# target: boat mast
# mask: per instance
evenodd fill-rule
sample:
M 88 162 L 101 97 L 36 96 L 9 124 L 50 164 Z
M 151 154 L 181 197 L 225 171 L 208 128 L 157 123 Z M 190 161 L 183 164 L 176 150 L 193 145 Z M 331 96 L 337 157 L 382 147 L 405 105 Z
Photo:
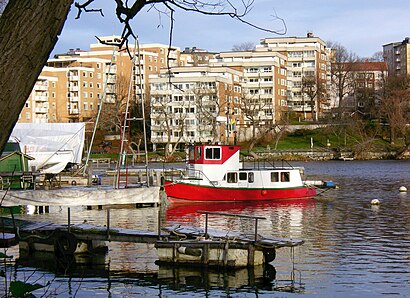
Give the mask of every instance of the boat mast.
M 146 126 L 145 115 L 145 92 L 143 91 L 142 84 L 142 80 L 141 76 L 142 72 L 141 65 L 140 47 L 138 37 L 137 35 L 136 41 L 137 45 L 138 57 L 138 75 L 139 73 L 138 80 L 138 88 L 139 86 L 141 104 L 142 114 L 143 133 L 144 141 L 145 165 L 145 168 L 147 180 L 147 186 L 151 186 L 149 185 L 148 172 L 148 159 L 147 138 Z
M 127 161 L 128 155 L 128 151 L 130 144 L 130 122 L 131 120 L 129 112 L 130 100 L 132 93 L 134 81 L 134 68 L 136 56 L 136 41 L 135 41 L 130 74 L 129 80 L 129 84 L 127 98 L 125 110 L 122 114 L 120 142 L 120 149 L 118 158 L 117 169 L 117 173 L 115 181 L 115 188 L 120 188 L 121 183 L 124 183 L 124 187 L 127 187 L 128 181 L 128 165 Z M 126 180 L 120 180 L 123 176 Z
M 84 167 L 83 174 L 85 174 L 86 173 L 90 157 L 92 148 L 92 146 L 95 136 L 100 116 L 103 104 L 106 97 L 108 81 L 111 74 L 111 70 L 114 63 L 115 53 L 117 49 L 116 45 L 113 48 L 113 52 L 111 58 L 110 64 L 108 70 L 105 80 L 103 91 L 103 93 L 101 97 L 98 111 L 95 123 L 91 140 L 89 146 L 86 161 Z

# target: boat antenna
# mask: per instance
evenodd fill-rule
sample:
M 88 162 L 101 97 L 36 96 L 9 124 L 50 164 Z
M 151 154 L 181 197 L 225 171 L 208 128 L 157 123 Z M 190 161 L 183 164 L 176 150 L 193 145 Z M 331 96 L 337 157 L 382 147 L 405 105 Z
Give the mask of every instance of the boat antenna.
M 118 47 L 114 46 L 109 67 L 108 70 L 105 80 L 102 97 L 101 97 L 98 111 L 94 127 L 92 136 L 88 150 L 88 151 L 85 164 L 83 174 L 85 174 L 87 169 L 91 153 L 92 147 L 96 132 L 100 116 L 104 100 L 105 100 L 107 91 L 108 81 L 111 74 L 111 70 L 113 66 L 115 57 L 115 55 L 117 48 Z

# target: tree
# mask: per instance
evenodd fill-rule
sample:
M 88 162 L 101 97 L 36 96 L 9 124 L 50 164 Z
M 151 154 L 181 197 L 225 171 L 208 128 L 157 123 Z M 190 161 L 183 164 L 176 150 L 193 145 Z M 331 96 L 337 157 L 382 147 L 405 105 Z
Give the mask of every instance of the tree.
M 313 76 L 306 76 L 302 77 L 302 93 L 306 95 L 308 98 L 310 102 L 312 116 L 312 120 L 317 121 L 318 119 L 319 112 L 320 102 L 321 86 L 316 77 L 312 75 Z
M 68 12 L 73 1 L 71 0 L 46 0 L 26 1 L 10 0 L 7 5 L 0 18 L 0 70 L 0 77 L 2 78 L 0 82 L 0 126 L 4 130 L 0 137 L 0 151 L 2 151 L 25 103 L 31 92 L 33 87 L 55 44 L 66 19 Z
M 341 45 L 337 43 L 328 42 L 328 46 L 332 48 L 331 63 L 331 77 L 332 85 L 334 86 L 337 98 L 338 98 L 338 117 L 341 118 L 342 116 L 343 103 L 344 97 L 353 92 L 354 81 L 353 70 L 354 66 L 354 62 L 357 61 L 356 55 L 349 51 Z
M 410 130 L 409 126 L 410 120 L 410 78 L 406 77 L 399 77 L 389 76 L 385 84 L 381 107 L 382 114 L 389 125 L 390 133 L 390 141 L 393 145 L 396 141 L 397 137 L 404 137 L 405 147 L 410 146 Z
M 2 79 L 0 83 L 0 125 L 4 132 L 0 137 L 0 151 L 2 151 L 25 103 L 32 89 L 56 42 L 65 22 L 73 0 L 35 0 L 29 1 L 9 0 L 0 18 L 0 75 Z M 183 0 L 145 0 L 125 1 L 115 0 L 116 6 L 116 16 L 123 25 L 122 39 L 118 46 L 123 46 L 127 44 L 130 37 L 135 37 L 130 23 L 137 14 L 145 7 L 156 9 L 159 13 L 168 15 L 171 21 L 170 35 L 172 35 L 174 11 L 178 9 L 186 11 L 208 15 L 225 15 L 256 28 L 276 34 L 275 30 L 270 30 L 259 27 L 247 21 L 245 17 L 252 7 L 253 0 L 246 0 L 241 2 L 241 7 L 234 5 L 228 0 L 187 1 Z M 103 14 L 102 10 L 91 8 L 91 4 L 99 1 L 89 0 L 84 0 L 83 4 L 76 2 L 75 6 L 78 10 L 78 18 L 84 12 L 97 11 Z
M 236 44 L 234 46 L 233 44 L 232 51 L 251 51 L 255 49 L 255 44 L 253 42 L 249 42 L 248 40 L 248 42 L 244 42 L 240 44 Z
M 99 129 L 103 130 L 110 133 L 118 134 L 120 130 L 122 115 L 125 111 L 125 107 L 128 97 L 129 79 L 124 76 L 120 76 L 116 78 L 115 91 L 115 95 L 112 102 L 106 101 L 102 103 L 102 108 L 100 118 L 98 124 Z
M 210 134 L 212 138 L 210 142 L 215 143 L 219 139 L 218 124 L 216 120 L 218 115 L 221 113 L 222 107 L 226 105 L 225 101 L 219 99 L 217 94 L 216 89 L 206 88 L 202 88 L 199 84 L 193 92 L 195 97 L 195 101 L 197 110 L 198 131 L 200 135 L 210 130 Z

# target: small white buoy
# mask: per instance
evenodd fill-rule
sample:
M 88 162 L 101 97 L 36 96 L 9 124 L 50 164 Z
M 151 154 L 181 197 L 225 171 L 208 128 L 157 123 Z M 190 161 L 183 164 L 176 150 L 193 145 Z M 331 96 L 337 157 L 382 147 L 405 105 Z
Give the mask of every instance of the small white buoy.
M 399 189 L 400 192 L 407 192 L 407 188 L 405 186 L 401 186 Z
M 380 201 L 378 199 L 374 199 L 371 201 L 371 205 L 380 205 Z

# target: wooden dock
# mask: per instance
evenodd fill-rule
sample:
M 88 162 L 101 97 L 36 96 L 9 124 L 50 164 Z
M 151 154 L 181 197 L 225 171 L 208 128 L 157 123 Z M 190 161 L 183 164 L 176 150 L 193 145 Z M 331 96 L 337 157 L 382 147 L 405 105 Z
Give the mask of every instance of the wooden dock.
M 109 226 L 109 219 L 104 227 L 87 224 L 56 224 L 48 222 L 36 222 L 18 219 L 11 217 L 0 217 L 0 228 L 3 232 L 15 234 L 18 241 L 20 250 L 28 252 L 43 251 L 52 252 L 59 257 L 66 257 L 74 254 L 95 251 L 107 251 L 106 241 L 141 243 L 154 244 L 157 250 L 160 263 L 164 264 L 183 265 L 218 266 L 239 268 L 266 264 L 273 261 L 276 255 L 276 249 L 283 247 L 293 247 L 303 244 L 303 240 L 278 238 L 262 236 L 257 233 L 257 221 L 265 218 L 213 212 L 197 211 L 206 214 L 206 223 L 204 228 L 191 227 L 176 225 L 160 229 L 156 232 L 119 228 L 113 228 Z M 251 234 L 245 234 L 237 232 L 208 229 L 208 219 L 209 215 L 230 216 L 247 218 L 255 221 L 255 232 Z

